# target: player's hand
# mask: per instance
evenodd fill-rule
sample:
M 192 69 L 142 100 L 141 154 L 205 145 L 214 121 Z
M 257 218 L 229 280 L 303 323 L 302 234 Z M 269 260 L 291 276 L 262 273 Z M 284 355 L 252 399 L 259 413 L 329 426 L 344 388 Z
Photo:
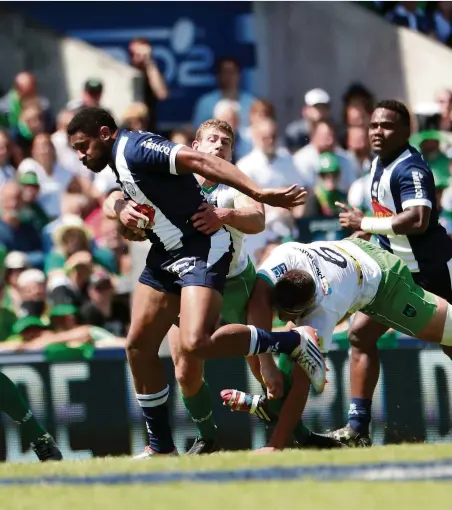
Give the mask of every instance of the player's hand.
M 198 230 L 206 234 L 211 234 L 219 230 L 225 223 L 228 213 L 228 209 L 218 208 L 214 207 L 212 204 L 202 203 L 196 214 L 191 217 L 194 227 Z
M 340 202 L 335 202 L 335 205 L 343 210 L 339 215 L 339 220 L 340 224 L 343 228 L 355 230 L 361 230 L 361 221 L 364 216 L 364 214 L 356 207 L 351 208 L 344 204 Z
M 145 231 L 140 229 L 136 229 L 134 230 L 127 227 L 120 223 L 119 231 L 120 233 L 125 239 L 130 241 L 139 242 L 147 240 L 147 237 Z
M 263 189 L 259 198 L 256 200 L 274 207 L 280 207 L 288 209 L 304 204 L 307 196 L 307 191 L 303 188 L 297 185 L 292 185 L 292 186 L 282 189 L 269 188 Z
M 372 236 L 372 234 L 361 230 L 358 230 L 354 232 L 348 237 L 358 239 L 362 239 L 366 241 L 370 241 L 370 239 Z
M 115 211 L 120 222 L 126 227 L 130 229 L 139 229 L 146 228 L 150 220 L 143 214 L 142 214 L 136 210 L 137 204 L 131 200 L 117 200 L 115 204 Z
M 282 397 L 283 393 L 284 385 L 283 377 L 282 373 L 274 363 L 261 363 L 261 373 L 264 383 L 267 388 L 267 396 L 269 400 L 276 399 Z

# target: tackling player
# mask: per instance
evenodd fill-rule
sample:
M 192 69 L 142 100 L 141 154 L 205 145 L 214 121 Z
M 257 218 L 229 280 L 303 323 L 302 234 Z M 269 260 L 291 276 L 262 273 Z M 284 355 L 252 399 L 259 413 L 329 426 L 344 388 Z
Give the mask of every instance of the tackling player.
M 452 347 L 452 306 L 443 299 L 424 290 L 414 282 L 408 266 L 398 257 L 360 238 L 334 242 L 317 242 L 306 245 L 298 243 L 286 243 L 274 249 L 258 270 L 255 288 L 248 309 L 260 310 L 260 328 L 269 328 L 275 307 L 281 319 L 316 329 L 321 349 L 326 352 L 331 344 L 334 328 L 342 320 L 355 312 L 360 311 L 386 327 L 391 327 L 405 334 L 448 347 Z M 294 372 L 293 384 L 269 444 L 269 448 L 284 448 L 305 406 L 309 391 L 309 381 L 301 370 Z M 281 376 L 271 356 L 260 355 L 261 369 L 265 379 L 270 382 Z
M 343 227 L 363 231 L 369 235 L 375 234 L 382 248 L 399 256 L 407 265 L 418 285 L 452 303 L 451 271 L 452 267 L 452 241 L 438 221 L 435 187 L 432 172 L 417 150 L 409 145 L 410 127 L 410 115 L 405 105 L 397 101 L 387 100 L 379 103 L 372 115 L 369 128 L 369 137 L 373 152 L 378 155 L 372 163 L 371 172 L 372 187 L 371 192 L 374 217 L 365 218 L 358 209 L 350 210 L 341 204 L 345 212 L 340 214 L 340 221 Z M 370 446 L 369 427 L 371 416 L 372 397 L 379 377 L 380 366 L 377 345 L 378 338 L 388 330 L 387 325 L 376 322 L 375 318 L 358 312 L 348 332 L 348 338 L 353 349 L 350 358 L 351 400 L 347 426 L 328 434 L 349 445 Z M 451 347 L 442 346 L 446 354 L 451 357 Z
M 180 314 L 180 342 L 183 350 L 201 358 L 253 355 L 263 352 L 284 352 L 292 356 L 308 374 L 316 391 L 322 391 L 325 383 L 325 364 L 312 338 L 312 331 L 301 329 L 285 334 L 284 339 L 273 333 L 251 330 L 245 326 L 225 327 L 213 334 L 221 309 L 223 288 L 232 257 L 231 233 L 223 227 L 210 234 L 198 232 L 190 219 L 206 201 L 193 174 L 197 174 L 211 181 L 229 185 L 257 201 L 274 206 L 291 208 L 304 202 L 305 191 L 294 185 L 284 190 L 262 189 L 231 164 L 219 158 L 173 143 L 154 133 L 119 130 L 110 114 L 101 108 L 86 108 L 76 114 L 67 129 L 72 147 L 78 151 L 82 163 L 96 173 L 110 165 L 124 193 L 138 205 L 148 220 L 147 233 L 152 245 L 142 274 L 134 294 L 131 324 L 127 339 L 126 351 L 133 377 L 138 401 L 142 408 L 149 435 L 149 443 L 141 458 L 149 458 L 157 454 L 177 454 L 170 430 L 167 403 L 169 390 L 158 353 L 161 342 Z M 122 223 L 127 225 L 131 217 L 135 218 L 135 227 L 143 218 L 126 200 L 116 200 L 111 218 L 118 216 Z

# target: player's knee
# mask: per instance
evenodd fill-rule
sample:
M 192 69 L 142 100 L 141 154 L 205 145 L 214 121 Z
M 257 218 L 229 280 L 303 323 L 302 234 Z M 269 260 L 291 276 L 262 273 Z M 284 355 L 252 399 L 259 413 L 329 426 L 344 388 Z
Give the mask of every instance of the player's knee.
M 370 337 L 366 337 L 358 331 L 354 330 L 351 328 L 348 333 L 348 339 L 350 344 L 352 348 L 352 356 L 353 354 L 357 355 L 362 352 L 367 352 L 370 350 L 376 349 L 378 338 L 374 339 Z
M 149 338 L 149 335 L 144 334 L 138 331 L 134 332 L 130 330 L 128 336 L 127 334 L 125 349 L 128 356 L 136 353 L 142 355 L 146 353 L 158 354 L 160 343 L 158 345 Z
M 210 342 L 210 336 L 206 335 L 196 334 L 187 334 L 183 335 L 182 344 L 184 351 L 190 355 L 199 357 L 203 357 L 203 353 L 208 346 Z

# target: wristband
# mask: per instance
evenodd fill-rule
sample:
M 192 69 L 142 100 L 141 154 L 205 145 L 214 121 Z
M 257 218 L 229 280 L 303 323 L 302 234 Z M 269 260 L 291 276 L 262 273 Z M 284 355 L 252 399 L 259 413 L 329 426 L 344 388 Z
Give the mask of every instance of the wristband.
M 361 220 L 361 224 L 360 226 L 363 231 L 374 234 L 391 235 L 395 235 L 392 226 L 392 217 L 384 217 L 380 218 L 372 217 L 365 217 Z

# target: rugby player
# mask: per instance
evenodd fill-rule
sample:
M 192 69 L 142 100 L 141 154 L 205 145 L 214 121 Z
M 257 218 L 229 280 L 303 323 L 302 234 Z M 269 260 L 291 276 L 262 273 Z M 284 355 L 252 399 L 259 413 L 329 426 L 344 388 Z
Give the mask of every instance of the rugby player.
M 407 265 L 415 282 L 423 288 L 452 303 L 451 271 L 452 267 L 452 241 L 439 223 L 434 182 L 432 172 L 418 151 L 409 145 L 410 129 L 410 115 L 405 105 L 397 101 L 386 100 L 379 103 L 372 115 L 369 128 L 369 136 L 372 150 L 377 156 L 371 166 L 371 193 L 374 216 L 365 218 L 358 209 L 351 210 L 341 204 L 344 210 L 340 215 L 341 226 L 377 236 L 379 245 L 389 252 L 399 256 Z M 372 398 L 379 376 L 380 365 L 377 344 L 378 339 L 391 326 L 376 321 L 374 317 L 358 312 L 348 332 L 348 338 L 352 347 L 350 362 L 351 398 L 347 425 L 329 434 L 351 446 L 371 446 L 369 432 Z M 442 345 L 444 352 L 451 358 L 451 347 Z M 405 314 L 412 313 L 408 307 Z
M 25 401 L 16 385 L 4 374 L 0 371 L 0 411 L 5 413 L 19 425 L 24 438 L 30 445 L 38 458 L 41 462 L 62 460 L 63 457 L 54 440 L 40 424 L 37 420 Z
M 210 234 L 199 232 L 190 220 L 206 200 L 193 174 L 197 174 L 211 181 L 229 185 L 258 202 L 280 207 L 291 208 L 303 203 L 306 192 L 295 185 L 283 190 L 261 189 L 234 166 L 224 160 L 181 145 L 177 145 L 154 133 L 119 130 L 112 116 L 103 109 L 93 107 L 81 110 L 74 116 L 67 129 L 72 147 L 78 151 L 82 163 L 93 172 L 100 172 L 109 164 L 125 194 L 137 204 L 143 216 L 137 216 L 137 209 L 125 200 L 116 200 L 113 210 L 126 227 L 130 218 L 135 217 L 137 229 L 144 225 L 152 246 L 134 294 L 131 323 L 127 339 L 126 351 L 133 377 L 138 401 L 142 408 L 149 436 L 149 444 L 140 458 L 150 458 L 156 454 L 177 454 L 170 429 L 167 403 L 169 392 L 158 350 L 165 335 L 179 317 L 181 348 L 191 355 L 206 358 L 255 355 L 264 352 L 284 352 L 292 356 L 308 374 L 315 389 L 323 392 L 325 381 L 325 364 L 313 338 L 313 330 L 300 328 L 285 334 L 284 339 L 270 332 L 258 332 L 245 326 L 225 326 L 213 334 L 221 309 L 223 288 L 232 258 L 233 249 L 230 232 L 223 227 Z
M 200 209 L 192 218 L 193 224 L 199 231 L 209 234 L 224 226 L 231 232 L 234 251 L 225 284 L 221 312 L 221 318 L 228 323 L 246 324 L 246 305 L 254 287 L 256 272 L 254 266 L 246 250 L 244 240 L 245 234 L 259 233 L 265 229 L 265 213 L 263 205 L 255 201 L 231 187 L 210 181 L 198 175 L 197 179 L 208 202 L 202 204 Z M 211 394 L 207 383 L 203 378 L 203 360 L 182 350 L 179 340 L 179 328 L 173 325 L 168 335 L 176 376 L 182 395 L 182 400 L 198 431 L 198 436 L 187 454 L 198 454 L 211 453 L 217 449 L 216 427 L 213 415 Z M 230 125 L 223 121 L 212 119 L 201 124 L 197 131 L 192 147 L 196 150 L 216 156 L 227 161 L 231 161 L 234 145 L 234 133 Z M 123 191 L 114 191 L 104 203 L 104 210 L 107 216 L 111 218 L 116 200 L 124 198 Z
M 274 307 L 282 320 L 292 322 L 299 326 L 308 325 L 316 330 L 320 347 L 325 353 L 330 348 L 335 325 L 353 313 L 360 311 L 387 328 L 391 327 L 405 334 L 446 347 L 452 346 L 452 306 L 444 299 L 426 291 L 416 284 L 406 263 L 394 254 L 362 239 L 348 239 L 335 242 L 317 242 L 306 245 L 299 243 L 286 243 L 274 249 L 258 270 L 254 292 L 248 306 L 250 311 L 259 310 L 259 328 L 270 329 Z M 293 385 L 285 402 L 279 419 L 267 449 L 284 448 L 304 409 L 309 391 L 309 381 L 303 371 L 294 370 Z M 266 382 L 281 377 L 271 355 L 260 355 L 262 373 Z M 230 397 L 226 402 L 231 408 L 237 407 Z M 263 404 L 255 400 L 254 406 Z

